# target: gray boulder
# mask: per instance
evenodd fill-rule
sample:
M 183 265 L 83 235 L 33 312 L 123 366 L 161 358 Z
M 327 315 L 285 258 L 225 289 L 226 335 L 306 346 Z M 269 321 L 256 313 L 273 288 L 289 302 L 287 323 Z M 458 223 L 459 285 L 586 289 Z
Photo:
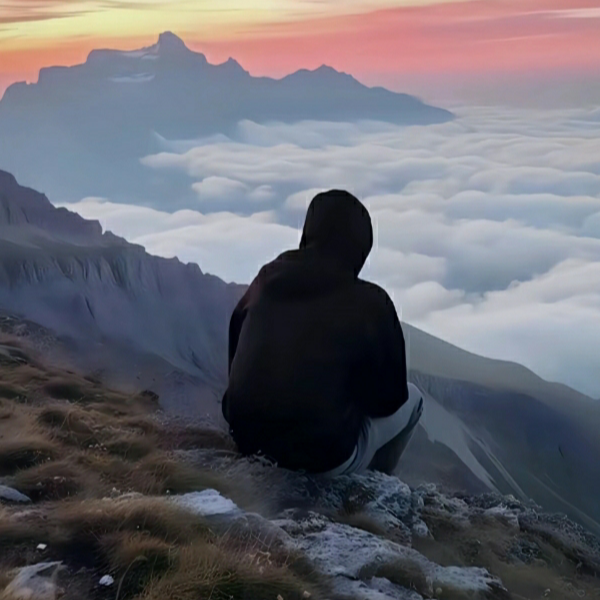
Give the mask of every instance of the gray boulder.
M 14 503 L 21 504 L 30 503 L 31 499 L 27 496 L 14 489 L 4 485 L 0 485 L 0 503 Z

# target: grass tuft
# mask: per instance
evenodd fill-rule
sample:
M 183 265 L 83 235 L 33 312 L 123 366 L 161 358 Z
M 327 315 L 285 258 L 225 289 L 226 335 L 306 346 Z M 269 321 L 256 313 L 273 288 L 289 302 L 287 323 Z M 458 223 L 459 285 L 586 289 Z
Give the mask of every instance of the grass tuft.
M 196 600 L 200 598 L 210 598 L 214 600 L 275 600 L 280 596 L 286 600 L 305 600 L 309 597 L 316 600 L 324 597 L 318 585 L 305 581 L 291 570 L 288 565 L 279 561 L 268 553 L 241 553 L 218 543 L 198 542 L 181 549 L 177 567 L 166 576 L 152 581 L 140 600 L 162 600 L 169 598 L 180 600 Z
M 137 461 L 147 456 L 155 451 L 156 443 L 151 437 L 127 433 L 119 435 L 104 445 L 109 453 L 123 458 L 130 461 Z
M 3 398 L 11 400 L 19 400 L 23 398 L 27 395 L 26 389 L 22 386 L 12 384 L 8 383 L 0 383 L 0 398 Z
M 20 438 L 15 438 L 11 440 L 0 440 L 0 476 L 12 475 L 21 470 L 31 468 L 53 459 L 59 452 L 58 446 L 41 436 L 32 435 Z
M 99 487 L 98 481 L 94 474 L 87 471 L 73 461 L 65 460 L 58 462 L 49 462 L 17 473 L 14 480 L 14 484 L 17 489 L 28 496 L 34 501 L 58 500 L 73 497 L 86 490 Z
M 86 394 L 80 383 L 64 378 L 57 378 L 46 383 L 43 387 L 43 391 L 51 398 L 59 400 L 65 400 L 77 402 L 84 400 L 86 398 Z
M 178 550 L 176 546 L 161 539 L 142 533 L 121 532 L 104 536 L 100 542 L 102 553 L 107 559 L 107 566 L 119 582 L 121 597 L 131 597 L 143 592 L 144 588 L 153 580 L 167 573 L 176 563 L 178 556 Z
M 147 495 L 181 494 L 208 489 L 215 489 L 225 494 L 230 490 L 231 486 L 216 474 L 198 470 L 191 466 L 177 462 L 167 457 L 163 454 L 155 454 L 140 461 L 131 473 L 130 480 L 133 489 Z

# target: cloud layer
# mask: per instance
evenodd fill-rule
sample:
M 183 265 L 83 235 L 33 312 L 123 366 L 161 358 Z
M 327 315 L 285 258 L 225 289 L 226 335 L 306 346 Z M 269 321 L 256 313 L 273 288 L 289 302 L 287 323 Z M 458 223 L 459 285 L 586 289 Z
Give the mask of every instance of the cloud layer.
M 520 111 L 483 108 L 464 110 L 457 121 L 439 126 L 402 128 L 374 123 L 343 124 L 313 123 L 262 126 L 247 122 L 241 123 L 235 139 L 220 138 L 191 145 L 165 141 L 165 151 L 142 160 L 151 171 L 186 173 L 197 195 L 197 206 L 173 214 L 91 198 L 71 207 L 86 217 L 99 219 L 107 228 L 147 247 L 150 252 L 198 262 L 203 269 L 231 280 L 249 282 L 262 264 L 284 249 L 296 246 L 308 202 L 319 190 L 341 186 L 360 196 L 371 211 L 376 230 L 376 245 L 362 276 L 377 281 L 391 293 L 404 320 L 479 354 L 521 362 L 548 379 L 563 381 L 595 397 L 600 397 L 600 116 L 597 111 Z

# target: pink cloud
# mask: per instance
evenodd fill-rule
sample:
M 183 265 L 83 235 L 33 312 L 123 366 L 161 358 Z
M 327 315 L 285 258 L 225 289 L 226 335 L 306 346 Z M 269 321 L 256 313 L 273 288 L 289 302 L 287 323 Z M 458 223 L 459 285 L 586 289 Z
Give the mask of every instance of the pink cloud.
M 283 75 L 300 67 L 313 68 L 326 63 L 339 69 L 371 79 L 373 74 L 381 75 L 455 73 L 544 71 L 550 69 L 600 69 L 600 18 L 571 18 L 575 14 L 595 15 L 600 5 L 599 0 L 512 0 L 500 1 L 476 0 L 449 4 L 375 11 L 369 14 L 282 24 L 243 32 L 234 38 L 210 44 L 197 43 L 197 47 L 206 52 L 210 59 L 221 61 L 232 55 L 253 73 Z

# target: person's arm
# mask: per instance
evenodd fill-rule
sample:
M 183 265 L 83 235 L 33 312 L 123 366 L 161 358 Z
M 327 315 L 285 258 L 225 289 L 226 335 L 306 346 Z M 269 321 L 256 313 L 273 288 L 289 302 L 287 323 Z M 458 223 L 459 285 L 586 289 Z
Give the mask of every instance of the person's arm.
M 243 324 L 246 317 L 252 296 L 256 293 L 264 278 L 265 270 L 269 265 L 265 265 L 259 272 L 255 278 L 248 287 L 246 291 L 238 303 L 232 314 L 229 326 L 228 349 L 228 374 L 230 374 L 233 361 L 236 353 Z
M 372 351 L 375 358 L 373 376 L 374 388 L 365 405 L 366 414 L 372 418 L 383 418 L 393 414 L 408 401 L 408 386 L 405 341 L 402 328 L 394 305 L 388 294 L 381 289 L 380 295 L 378 323 Z
M 228 337 L 228 376 L 230 376 L 232 364 L 236 353 L 243 323 L 246 317 L 247 311 L 250 288 L 250 286 L 239 301 L 234 310 L 230 319 Z M 229 423 L 229 405 L 227 389 L 222 398 L 222 413 L 226 421 Z
M 237 348 L 242 327 L 244 321 L 247 313 L 249 294 L 250 296 L 251 285 L 246 291 L 238 303 L 232 314 L 229 326 L 228 349 L 228 374 L 230 374 L 233 361 Z

